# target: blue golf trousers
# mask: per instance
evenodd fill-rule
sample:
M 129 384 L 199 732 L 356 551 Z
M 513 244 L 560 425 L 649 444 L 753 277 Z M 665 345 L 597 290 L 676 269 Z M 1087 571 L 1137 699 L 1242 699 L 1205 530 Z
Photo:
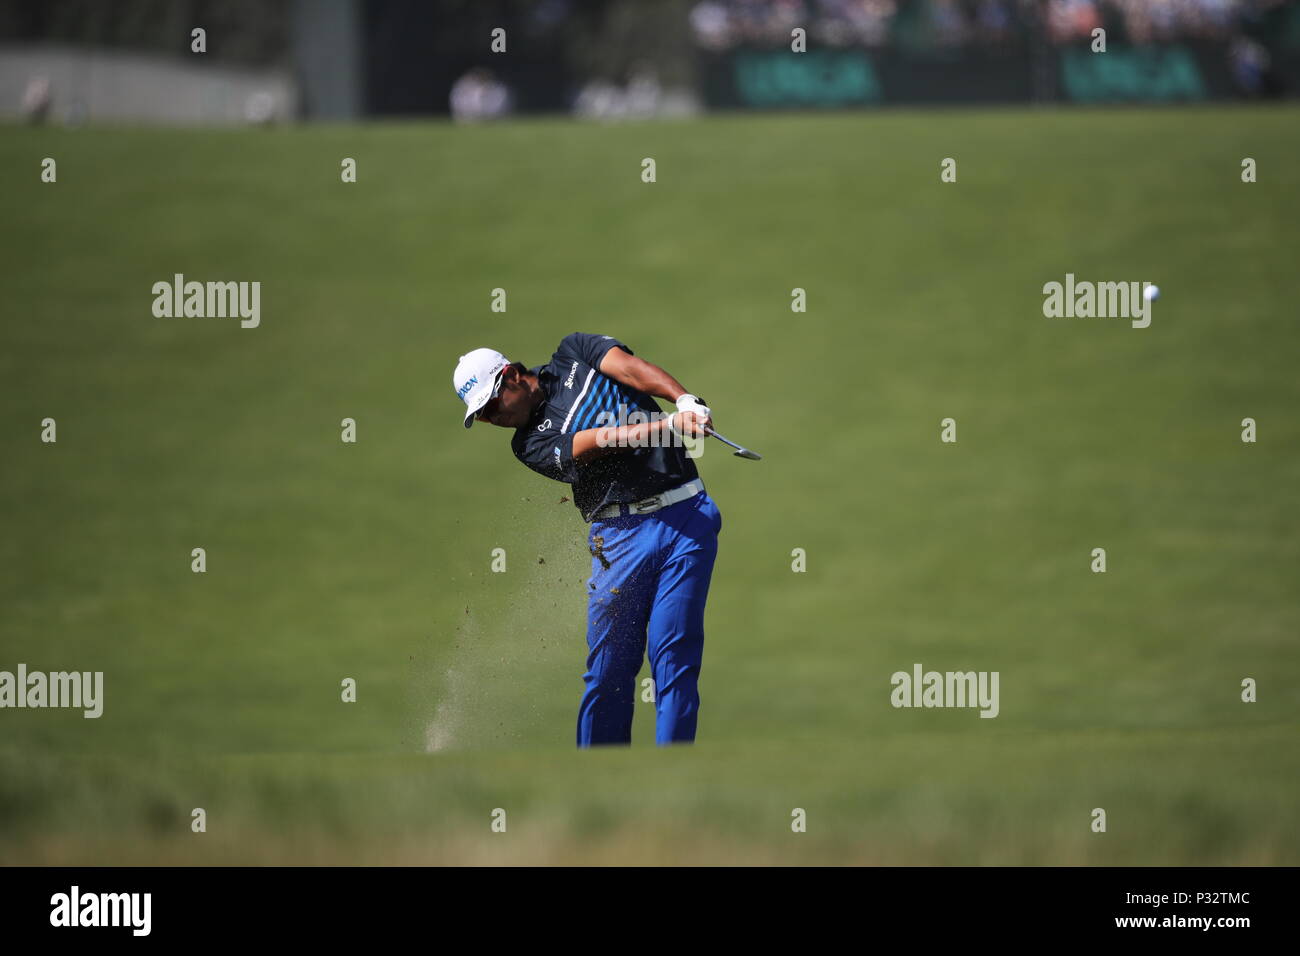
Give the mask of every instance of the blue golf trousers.
M 577 746 L 630 743 L 638 671 L 647 652 L 655 688 L 656 742 L 661 745 L 695 740 L 699 701 L 697 686 L 704 642 L 703 617 L 723 517 L 706 491 L 695 496 L 651 513 L 592 521 L 589 533 L 593 572 L 588 582 L 588 657 L 577 727 Z

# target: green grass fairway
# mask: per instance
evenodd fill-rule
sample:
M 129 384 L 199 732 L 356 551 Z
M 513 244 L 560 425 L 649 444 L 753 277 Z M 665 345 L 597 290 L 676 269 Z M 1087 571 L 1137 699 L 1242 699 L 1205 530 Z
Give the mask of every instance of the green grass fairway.
M 744 117 L 616 127 L 543 120 L 474 129 L 434 123 L 229 132 L 6 128 L 2 133 L 4 314 L 0 347 L 0 669 L 104 671 L 104 716 L 65 710 L 0 709 L 0 863 L 505 863 L 1300 864 L 1300 377 L 1299 373 L 1300 115 L 1293 109 L 1239 109 L 916 112 Z M 515 463 L 504 430 L 461 427 L 450 375 L 459 354 L 485 344 L 537 365 L 573 330 L 613 334 L 708 398 L 721 431 L 766 456 L 745 463 L 714 442 L 699 467 L 725 518 L 709 608 L 698 745 L 655 749 L 652 704 L 639 704 L 632 750 L 576 753 L 572 738 L 585 652 L 586 529 L 561 486 Z M 152 286 L 178 273 L 192 280 L 261 281 L 261 327 L 241 330 L 236 319 L 154 318 Z M 1044 318 L 1042 285 L 1065 277 L 1160 284 L 1152 321 Z M 891 673 L 925 669 L 1000 672 L 1000 713 L 891 707 Z M 358 183 L 340 183 L 342 158 L 356 158 Z M 39 182 L 42 158 L 57 160 L 57 183 Z M 958 160 L 958 182 L 940 183 L 943 158 Z M 1258 183 L 1240 182 L 1242 158 L 1257 160 Z M 958 442 L 940 443 L 940 421 L 956 419 Z M 342 418 L 357 420 L 358 442 L 340 442 Z M 1256 444 L 1239 440 L 1244 417 L 1259 423 Z M 657 160 L 657 183 L 640 181 L 642 158 Z M 207 549 L 207 573 L 190 571 L 194 547 Z M 507 573 L 491 573 L 492 549 L 506 549 Z M 793 288 L 807 290 L 807 313 L 790 311 Z M 57 444 L 40 441 L 44 418 L 57 420 Z M 508 312 L 489 311 L 496 287 L 507 289 Z M 1107 549 L 1107 573 L 1088 569 L 1096 547 Z M 190 831 L 194 807 L 207 811 L 207 833 Z M 1258 681 L 1258 702 L 1240 700 L 1245 677 Z M 807 833 L 791 833 L 793 809 L 807 811 Z M 1107 833 L 1089 830 L 1096 807 L 1107 810 Z M 357 702 L 339 700 L 346 677 L 357 680 Z

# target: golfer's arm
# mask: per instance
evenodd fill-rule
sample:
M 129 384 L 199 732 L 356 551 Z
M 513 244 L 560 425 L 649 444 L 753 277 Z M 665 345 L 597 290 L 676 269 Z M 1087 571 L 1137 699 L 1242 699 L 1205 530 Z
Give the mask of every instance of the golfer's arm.
M 633 425 L 611 426 L 583 430 L 574 434 L 572 454 L 575 463 L 584 464 L 607 455 L 649 445 L 649 438 L 652 433 L 666 430 L 670 425 L 667 417 L 653 421 L 644 422 Z
M 671 402 L 675 401 L 688 390 L 662 368 L 630 354 L 621 348 L 615 347 L 609 349 L 601 361 L 599 369 L 603 374 L 634 389 Z

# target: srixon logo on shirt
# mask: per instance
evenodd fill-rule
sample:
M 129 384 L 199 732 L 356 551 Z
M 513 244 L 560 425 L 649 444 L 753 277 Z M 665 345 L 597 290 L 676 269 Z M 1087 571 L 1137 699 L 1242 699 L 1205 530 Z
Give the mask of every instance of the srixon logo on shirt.
M 564 384 L 566 388 L 571 389 L 574 384 L 577 370 L 579 366 L 579 362 L 575 361 L 572 366 L 570 373 Z
M 77 885 L 73 885 L 68 893 L 56 893 L 51 898 L 50 924 L 54 927 L 130 927 L 134 936 L 148 936 L 151 930 L 151 893 L 82 893 Z

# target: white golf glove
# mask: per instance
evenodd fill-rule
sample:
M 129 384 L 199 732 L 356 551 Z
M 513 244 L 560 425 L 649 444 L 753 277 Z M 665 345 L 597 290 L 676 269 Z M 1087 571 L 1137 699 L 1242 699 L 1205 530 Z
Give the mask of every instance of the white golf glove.
M 675 401 L 678 412 L 692 412 L 699 416 L 711 417 L 711 410 L 696 396 L 686 392 Z M 669 425 L 672 430 L 684 438 L 691 438 L 679 426 L 678 414 L 670 417 Z
M 711 410 L 696 396 L 689 393 L 685 393 L 676 400 L 676 406 L 679 411 L 690 411 L 702 416 L 711 417 Z

